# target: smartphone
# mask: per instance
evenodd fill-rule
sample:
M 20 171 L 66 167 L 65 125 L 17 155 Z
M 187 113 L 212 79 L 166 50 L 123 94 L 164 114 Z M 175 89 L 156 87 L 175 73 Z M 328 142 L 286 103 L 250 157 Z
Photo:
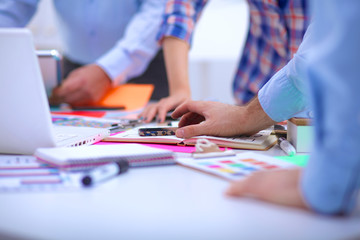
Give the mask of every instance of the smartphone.
M 175 131 L 177 130 L 177 127 L 145 127 L 143 128 L 139 128 L 138 131 L 139 136 L 162 136 L 175 135 Z

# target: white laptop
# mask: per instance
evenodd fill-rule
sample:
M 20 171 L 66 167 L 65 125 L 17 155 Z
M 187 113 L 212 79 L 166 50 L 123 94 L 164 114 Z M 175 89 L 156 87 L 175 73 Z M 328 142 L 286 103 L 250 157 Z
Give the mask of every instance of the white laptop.
M 26 29 L 0 29 L 0 131 L 1 135 L 0 140 L 0 153 L 25 154 L 33 154 L 37 148 L 42 147 L 68 146 L 71 147 L 76 146 L 89 145 L 99 141 L 109 135 L 109 130 L 96 128 L 83 127 L 53 126 L 49 107 L 41 74 L 37 57 L 35 51 L 31 33 Z

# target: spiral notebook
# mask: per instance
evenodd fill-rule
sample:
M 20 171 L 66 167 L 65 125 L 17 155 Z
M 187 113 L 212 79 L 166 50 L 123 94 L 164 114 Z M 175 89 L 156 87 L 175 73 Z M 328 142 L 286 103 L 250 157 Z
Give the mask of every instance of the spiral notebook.
M 114 161 L 125 160 L 129 162 L 130 167 L 134 167 L 169 164 L 175 164 L 175 160 L 174 153 L 171 151 L 149 147 L 139 144 L 119 144 L 117 145 L 102 145 L 84 146 L 76 148 L 68 148 L 64 147 L 60 148 L 41 148 L 37 149 L 34 155 L 41 161 L 48 163 L 56 167 L 71 170 L 78 170 L 95 167 L 101 165 Z

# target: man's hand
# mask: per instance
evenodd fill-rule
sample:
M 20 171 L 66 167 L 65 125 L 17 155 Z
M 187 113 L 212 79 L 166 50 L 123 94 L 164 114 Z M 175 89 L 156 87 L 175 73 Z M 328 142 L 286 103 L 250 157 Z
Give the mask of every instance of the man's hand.
M 268 202 L 288 206 L 308 209 L 302 197 L 299 185 L 302 169 L 298 168 L 286 169 L 256 172 L 242 180 L 234 181 L 226 192 L 226 195 L 238 197 L 249 196 Z
M 160 100 L 159 102 L 151 104 L 148 105 L 138 117 L 144 119 L 144 122 L 149 122 L 153 120 L 155 116 L 157 117 L 157 121 L 160 122 L 164 122 L 168 111 L 172 110 L 190 98 L 190 93 L 184 92 L 178 92 Z
M 71 72 L 61 85 L 53 90 L 52 95 L 50 99 L 50 103 L 53 104 L 67 103 L 73 106 L 77 106 L 90 104 L 99 101 L 111 87 L 111 80 L 101 67 L 95 64 L 91 64 L 77 69 Z
M 274 124 L 275 122 L 269 117 L 266 114 L 261 107 L 256 97 L 252 102 L 245 106 L 236 106 L 217 102 L 203 101 L 189 101 L 176 108 L 172 115 L 173 118 L 177 118 L 182 117 L 179 123 L 179 128 L 176 132 L 176 137 L 189 138 L 200 135 L 205 135 L 229 137 L 244 134 L 252 134 L 257 132 Z

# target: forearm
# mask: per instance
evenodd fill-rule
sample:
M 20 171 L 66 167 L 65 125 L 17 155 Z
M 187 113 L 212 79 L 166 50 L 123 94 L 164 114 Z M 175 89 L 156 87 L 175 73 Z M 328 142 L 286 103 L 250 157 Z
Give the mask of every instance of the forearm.
M 147 106 L 143 112 L 138 117 L 144 118 L 146 122 L 150 122 L 157 114 L 157 121 L 164 122 L 166 115 L 168 111 L 172 110 L 191 97 L 190 87 L 188 77 L 188 57 L 189 45 L 184 41 L 176 38 L 170 37 L 166 37 L 163 43 L 163 47 L 166 69 L 169 86 L 169 96 L 160 100 L 158 103 Z
M 242 133 L 251 134 L 255 133 L 259 131 L 267 128 L 275 124 L 277 122 L 268 116 L 262 107 L 257 96 L 256 96 L 244 107 L 245 111 L 241 117 L 241 118 L 245 118 L 245 122 L 244 125 L 246 126 Z
M 185 41 L 172 37 L 166 37 L 163 42 L 163 47 L 165 60 L 166 68 L 169 84 L 169 90 L 170 96 L 179 93 L 186 95 L 186 97 L 190 97 L 191 92 L 190 91 L 190 87 L 188 73 L 188 59 L 189 45 Z

